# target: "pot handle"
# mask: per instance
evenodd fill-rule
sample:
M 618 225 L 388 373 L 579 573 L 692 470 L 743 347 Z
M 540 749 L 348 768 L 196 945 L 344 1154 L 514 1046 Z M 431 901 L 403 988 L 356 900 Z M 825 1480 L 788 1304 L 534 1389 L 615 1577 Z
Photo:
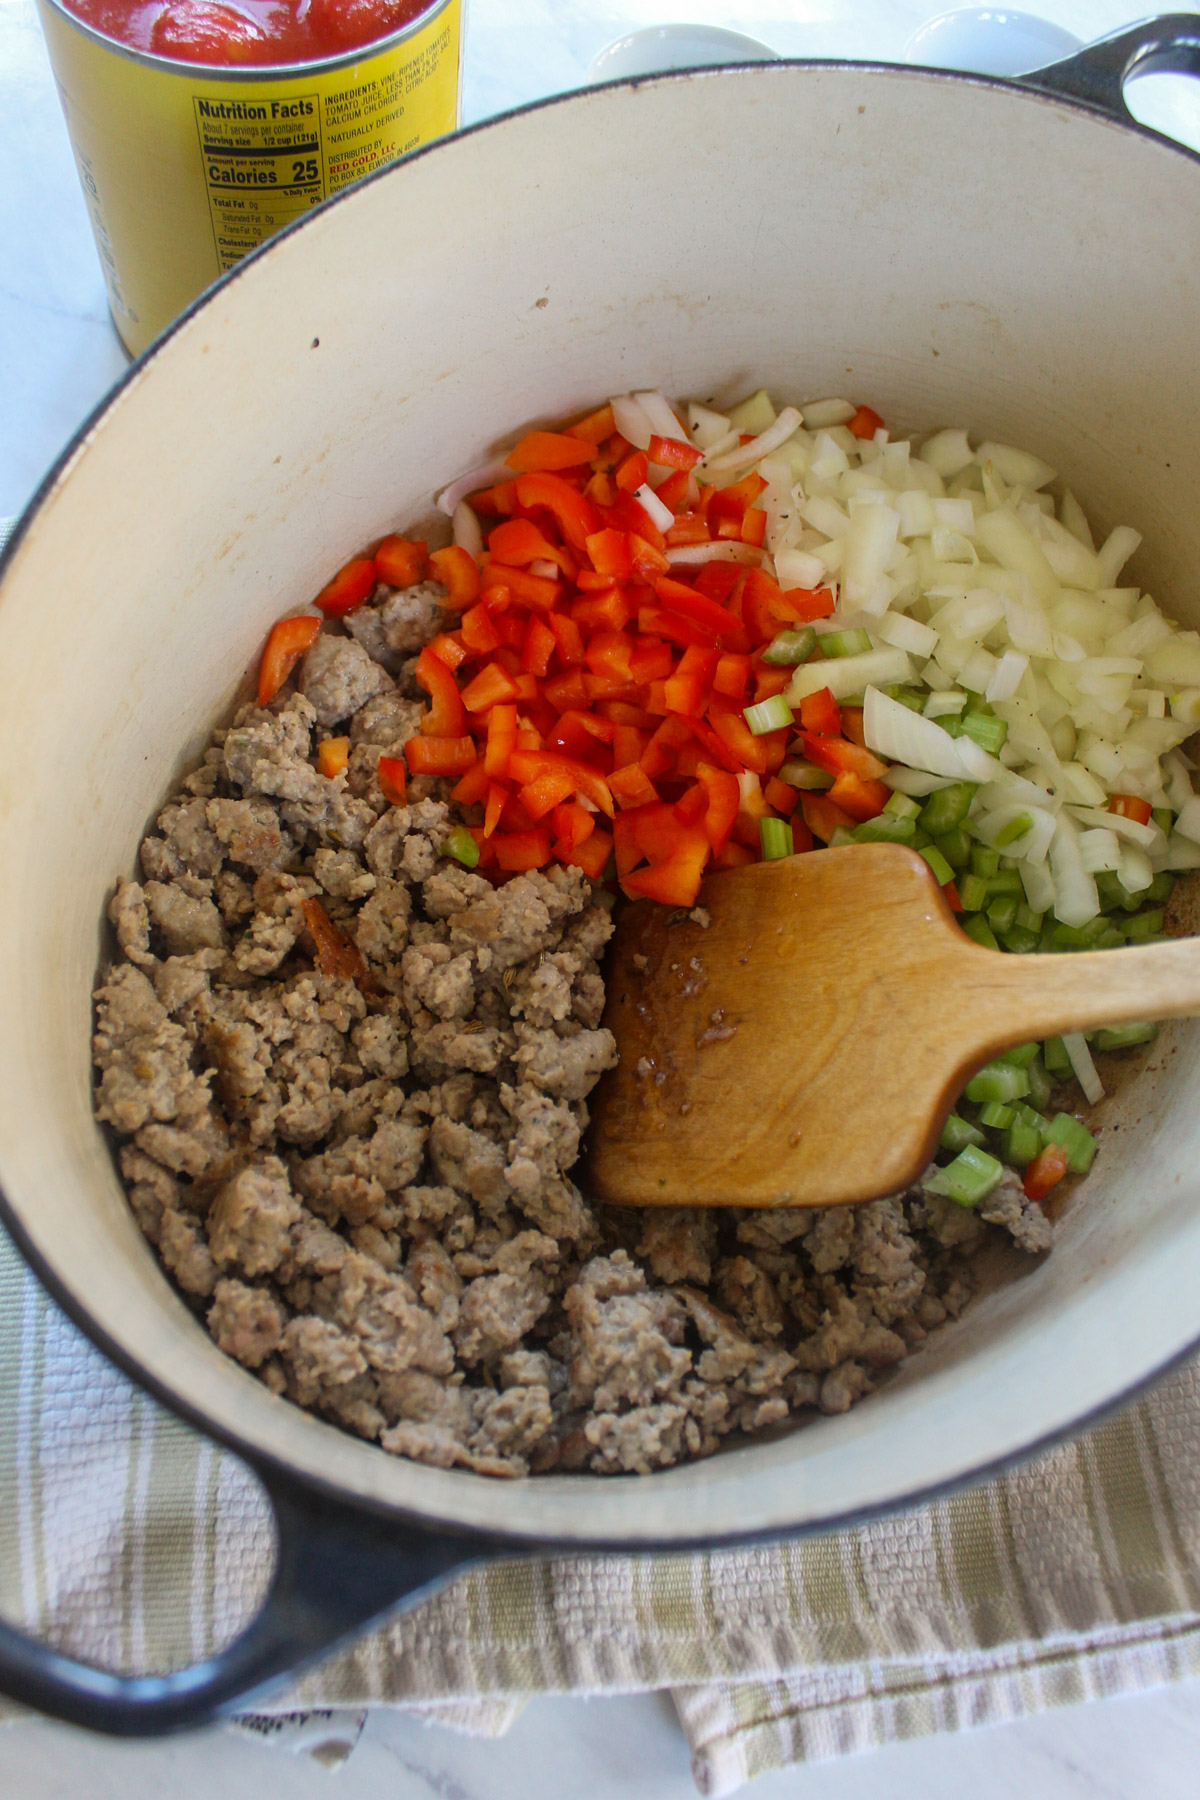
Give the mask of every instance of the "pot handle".
M 1097 109 L 1123 125 L 1134 119 L 1124 100 L 1124 86 L 1131 77 L 1151 71 L 1200 75 L 1200 15 L 1190 13 L 1166 15 L 1145 20 L 1085 46 L 1076 55 L 1020 78 L 1019 85 L 1074 99 Z
M 500 1551 L 490 1540 L 445 1536 L 405 1524 L 394 1524 L 306 1490 L 284 1485 L 270 1471 L 255 1470 L 269 1492 L 277 1527 L 277 1560 L 270 1587 L 259 1612 L 237 1638 L 207 1661 L 169 1674 L 131 1677 L 108 1672 L 65 1655 L 0 1621 L 0 1691 L 21 1703 L 78 1726 L 125 1737 L 148 1736 L 201 1725 L 272 1686 L 401 1603 L 409 1607 L 459 1573 Z

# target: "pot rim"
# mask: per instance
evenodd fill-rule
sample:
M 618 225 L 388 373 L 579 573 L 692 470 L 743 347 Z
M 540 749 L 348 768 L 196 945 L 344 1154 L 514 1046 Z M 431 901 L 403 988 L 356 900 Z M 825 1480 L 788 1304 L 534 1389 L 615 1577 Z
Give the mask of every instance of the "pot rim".
M 348 1489 L 259 1446 L 213 1418 L 110 1337 L 32 1241 L 0 1183 L 0 1220 L 40 1283 L 81 1332 L 130 1379 L 192 1427 L 229 1449 L 261 1477 L 270 1471 L 274 1485 L 315 1492 L 350 1510 L 462 1538 L 515 1549 L 555 1546 L 579 1555 L 607 1551 L 680 1551 L 805 1536 L 842 1529 L 916 1507 L 996 1475 L 1067 1440 L 1119 1410 L 1200 1350 L 1200 1331 L 1156 1365 L 1085 1411 L 1001 1454 L 877 1502 L 758 1529 L 687 1533 L 665 1538 L 547 1537 L 544 1526 L 504 1527 L 473 1525 Z M 1200 164 L 1200 153 L 1093 100 L 1043 87 L 1032 77 L 1009 78 L 883 62 L 860 62 L 849 59 L 782 59 L 769 63 L 732 64 L 624 78 L 538 99 L 488 118 L 420 148 L 339 193 L 262 244 L 196 298 L 130 366 L 87 415 L 39 483 L 0 554 L 0 598 L 6 574 L 36 516 L 119 400 L 171 341 L 219 293 L 315 217 L 404 166 L 457 142 L 551 108 L 589 104 L 595 94 L 721 77 L 734 72 L 744 79 L 764 80 L 840 74 L 926 82 L 929 78 L 1008 92 L 1016 96 L 1082 112 L 1099 123 L 1125 130 Z M 1116 35 L 1135 43 L 1137 28 Z

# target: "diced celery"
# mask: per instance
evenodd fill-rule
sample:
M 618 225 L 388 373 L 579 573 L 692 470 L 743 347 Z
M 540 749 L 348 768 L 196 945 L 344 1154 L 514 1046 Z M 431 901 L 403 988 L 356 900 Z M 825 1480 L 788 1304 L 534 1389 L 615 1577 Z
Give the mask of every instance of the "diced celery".
M 973 873 L 986 881 L 998 873 L 1000 860 L 998 851 L 990 847 L 977 844 L 972 847 L 971 865 Z
M 1042 913 L 1033 911 L 1027 904 L 1022 903 L 1018 907 L 1015 922 L 1020 929 L 1036 934 L 1040 932 L 1044 917 Z
M 800 759 L 788 759 L 782 764 L 778 772 L 779 778 L 789 785 L 801 791 L 822 791 L 832 787 L 834 780 L 833 775 L 817 766 Z
M 996 1061 L 986 1065 L 975 1074 L 965 1087 L 966 1099 L 976 1103 L 995 1101 L 1004 1103 L 1025 1097 L 1030 1092 L 1030 1084 L 1025 1070 L 1009 1063 Z
M 940 1139 L 940 1147 L 952 1154 L 956 1155 L 970 1145 L 980 1145 L 986 1142 L 984 1132 L 956 1113 L 951 1113 L 945 1122 Z
M 919 850 L 928 847 L 933 841 L 929 833 L 922 828 L 918 820 L 916 824 L 916 829 L 911 842 L 911 848 Z
M 1043 1058 L 1046 1069 L 1051 1074 L 1071 1075 L 1072 1066 L 1061 1036 L 1045 1039 L 1043 1046 Z
M 1096 940 L 1093 949 L 1104 949 L 1122 947 L 1126 940 L 1125 936 L 1119 926 L 1108 926 Z
M 1001 1053 L 995 1060 L 1025 1069 L 1038 1057 L 1040 1046 L 1037 1040 L 1032 1040 L 1015 1046 Z
M 947 714 L 936 719 L 935 723 L 952 738 L 957 738 L 963 734 L 963 722 L 957 715 Z
M 908 819 L 916 820 L 921 810 L 919 803 L 911 797 L 898 792 L 892 794 L 884 807 L 885 813 Z
M 833 848 L 841 847 L 853 844 L 857 841 L 854 830 L 838 825 L 834 830 L 828 842 L 828 847 Z
M 854 840 L 860 843 L 879 842 L 910 843 L 915 834 L 915 824 L 912 818 L 889 815 L 885 809 L 883 813 L 858 825 L 854 831 Z
M 1008 726 L 1006 721 L 976 713 L 968 713 L 961 721 L 961 733 L 969 737 L 989 754 L 997 755 L 1007 738 Z
M 1040 1056 L 1036 1056 L 1026 1067 L 1026 1073 L 1030 1086 L 1029 1099 L 1036 1108 L 1041 1109 L 1048 1104 L 1054 1084 Z
M 987 879 L 987 891 L 991 899 L 1010 896 L 1016 899 L 1019 903 L 1024 892 L 1018 871 L 1013 867 L 1000 868 Z
M 456 826 L 451 830 L 443 844 L 442 853 L 457 860 L 466 868 L 473 868 L 478 864 L 480 857 L 479 843 L 465 826 Z
M 1132 1023 L 1099 1030 L 1094 1036 L 1093 1047 L 1100 1051 L 1118 1050 L 1154 1041 L 1158 1034 L 1158 1025 L 1151 1023 Z
M 937 790 L 929 797 L 921 811 L 920 818 L 921 825 L 935 838 L 943 835 L 961 825 L 967 815 L 976 790 L 976 784 L 958 782 Z
M 774 860 L 790 856 L 794 853 L 794 843 L 791 822 L 775 817 L 760 819 L 760 840 L 763 860 Z
M 953 881 L 954 872 L 942 854 L 933 844 L 921 849 L 919 853 L 926 861 L 933 872 L 939 885 L 944 885 L 949 882 Z
M 1152 809 L 1152 822 L 1157 825 L 1165 834 L 1169 836 L 1174 824 L 1174 812 L 1169 808 L 1162 807 Z
M 959 922 L 964 933 L 980 945 L 991 950 L 999 950 L 1000 947 L 985 918 L 981 913 L 973 912 L 961 916 Z
M 1030 954 L 1038 949 L 1039 939 L 1037 933 L 1014 925 L 1011 929 L 1002 934 L 1001 942 L 1004 949 L 1015 954 Z
M 988 1102 L 980 1110 L 980 1123 L 991 1129 L 1004 1129 L 1011 1125 L 1016 1115 L 1012 1108 L 1000 1102 Z
M 794 719 L 793 711 L 782 694 L 777 694 L 744 709 L 744 716 L 747 726 L 754 735 L 763 735 L 791 725 Z
M 934 843 L 956 874 L 969 867 L 971 842 L 965 830 L 960 826 L 949 832 L 935 837 Z
M 1042 1144 L 1040 1133 L 1030 1125 L 1020 1120 L 1015 1120 L 1006 1132 L 1002 1145 L 1002 1154 L 1006 1162 L 1023 1170 L 1041 1150 Z
M 994 901 L 987 907 L 987 918 L 994 932 L 1000 936 L 1010 931 L 1015 923 L 1017 901 L 1011 896 L 1005 896 Z
M 997 1159 L 975 1145 L 969 1145 L 949 1164 L 926 1177 L 924 1184 L 929 1190 L 943 1195 L 964 1206 L 975 1206 L 996 1186 L 1003 1176 L 1003 1167 Z
M 811 625 L 780 632 L 761 653 L 763 662 L 776 666 L 791 666 L 806 662 L 815 652 L 818 637 Z
M 982 911 L 988 899 L 986 880 L 973 873 L 965 876 L 958 884 L 960 899 L 965 911 L 972 912 Z
M 1028 813 L 1020 813 L 1008 821 L 996 834 L 994 841 L 996 848 L 1002 849 L 1023 837 L 1031 830 L 1033 821 Z
M 1174 890 L 1176 877 L 1169 870 L 1163 870 L 1154 876 L 1150 886 L 1142 892 L 1141 897 L 1143 901 L 1165 906 L 1169 901 Z
M 859 628 L 849 630 L 828 632 L 818 636 L 818 643 L 823 656 L 828 659 L 865 653 L 872 648 L 870 638 L 866 630 Z
M 1060 1112 L 1048 1123 L 1047 1140 L 1060 1145 L 1067 1151 L 1068 1168 L 1072 1173 L 1085 1174 L 1089 1170 L 1098 1148 L 1097 1141 L 1081 1123 L 1068 1113 Z
M 920 692 L 894 683 L 885 687 L 882 691 L 897 702 L 918 713 L 922 712 L 926 695 Z
M 1056 922 L 1051 928 L 1051 947 L 1055 950 L 1084 950 L 1094 948 L 1097 940 L 1108 927 L 1108 922 L 1100 915 L 1081 926 L 1075 927 Z
M 1016 1119 L 1038 1131 L 1044 1142 L 1049 1128 L 1049 1119 L 1042 1113 L 1025 1102 L 1017 1102 L 1013 1109 Z
M 1151 909 L 1128 919 L 1123 926 L 1123 933 L 1128 942 L 1144 942 L 1161 933 L 1164 925 L 1165 915 L 1162 909 Z

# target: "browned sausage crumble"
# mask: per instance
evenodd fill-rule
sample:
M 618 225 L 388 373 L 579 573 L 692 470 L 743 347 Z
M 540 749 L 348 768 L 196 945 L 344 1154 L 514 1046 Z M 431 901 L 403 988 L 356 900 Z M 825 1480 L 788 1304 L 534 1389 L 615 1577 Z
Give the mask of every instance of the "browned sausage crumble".
M 1011 1172 L 975 1213 L 919 1189 L 865 1206 L 814 1210 L 627 1209 L 592 1206 L 570 1178 L 588 1122 L 587 1095 L 616 1052 L 601 1020 L 610 896 L 561 865 L 493 884 L 440 854 L 453 820 L 440 783 L 416 779 L 404 807 L 389 805 L 378 784 L 379 754 L 399 755 L 426 711 L 412 676 L 413 653 L 446 622 L 435 583 L 397 592 L 383 588 L 341 628 L 325 626 L 290 684 L 268 708 L 244 707 L 165 807 L 141 847 L 141 882 L 120 881 L 108 911 L 121 951 L 96 991 L 97 1116 L 117 1134 L 120 1167 L 138 1223 L 220 1347 L 280 1394 L 401 1456 L 502 1476 L 553 1470 L 641 1473 L 714 1450 L 727 1433 L 761 1431 L 808 1409 L 841 1413 L 971 1297 L 971 1256 L 997 1226 L 1031 1254 L 1049 1248 L 1051 1228 Z M 358 980 L 321 973 L 303 904 L 316 898 L 366 964 Z M 316 743 L 336 728 L 351 739 L 348 770 L 329 779 L 316 768 Z

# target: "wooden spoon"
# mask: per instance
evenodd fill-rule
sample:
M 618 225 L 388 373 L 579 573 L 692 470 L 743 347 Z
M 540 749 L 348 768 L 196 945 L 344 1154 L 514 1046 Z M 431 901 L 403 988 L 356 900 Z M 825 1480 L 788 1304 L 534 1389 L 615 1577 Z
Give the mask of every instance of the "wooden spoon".
M 811 1206 L 865 1200 L 897 1192 L 913 1181 L 931 1160 L 946 1116 L 970 1074 L 1004 1047 L 1034 1038 L 1122 1022 L 1200 1013 L 1200 942 L 1188 939 L 1142 947 L 1061 955 L 998 955 L 961 933 L 925 860 L 902 846 L 879 844 L 809 853 L 719 874 L 703 882 L 698 902 L 712 918 L 708 928 L 649 900 L 625 908 L 610 947 L 604 1022 L 616 1035 L 621 1059 L 594 1093 L 586 1185 L 598 1199 L 637 1205 Z

